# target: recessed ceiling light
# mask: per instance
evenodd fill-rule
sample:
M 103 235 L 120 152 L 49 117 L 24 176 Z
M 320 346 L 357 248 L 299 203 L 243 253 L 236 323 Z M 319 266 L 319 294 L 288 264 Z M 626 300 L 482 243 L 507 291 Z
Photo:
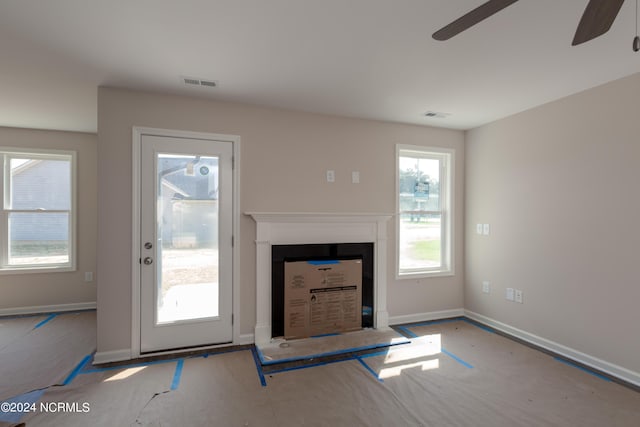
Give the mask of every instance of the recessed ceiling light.
M 189 77 L 182 76 L 181 79 L 182 83 L 189 86 L 202 86 L 212 88 L 218 87 L 218 81 L 209 79 L 204 79 Z

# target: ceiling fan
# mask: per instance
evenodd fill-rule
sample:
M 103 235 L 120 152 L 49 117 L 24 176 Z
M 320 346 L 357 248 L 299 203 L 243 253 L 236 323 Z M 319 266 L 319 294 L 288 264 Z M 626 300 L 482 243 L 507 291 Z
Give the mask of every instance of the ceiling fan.
M 578 45 L 598 37 L 608 31 L 613 23 L 625 0 L 590 0 L 586 7 L 578 26 L 572 43 L 572 47 Z M 486 19 L 519 0 L 489 0 L 478 7 L 437 31 L 432 35 L 435 40 L 443 41 L 449 39 Z M 640 41 L 637 36 L 634 40 L 634 50 L 636 50 L 636 46 Z

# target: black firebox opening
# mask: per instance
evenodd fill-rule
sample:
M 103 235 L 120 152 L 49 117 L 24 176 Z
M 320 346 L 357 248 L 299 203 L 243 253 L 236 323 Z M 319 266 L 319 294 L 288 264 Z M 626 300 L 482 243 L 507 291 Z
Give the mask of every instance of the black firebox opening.
M 362 318 L 362 327 L 373 327 L 373 304 L 374 300 L 373 289 L 374 261 L 374 243 L 341 243 L 337 244 L 314 244 L 292 245 L 272 245 L 272 337 L 279 337 L 284 336 L 284 261 L 337 260 L 343 260 L 362 259 L 362 305 L 363 309 Z

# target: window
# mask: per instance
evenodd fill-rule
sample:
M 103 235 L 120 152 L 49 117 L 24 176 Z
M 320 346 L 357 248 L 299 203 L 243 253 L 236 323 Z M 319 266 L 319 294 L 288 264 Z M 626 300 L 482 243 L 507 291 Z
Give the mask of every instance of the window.
M 47 269 L 64 269 L 69 270 L 75 268 L 74 228 L 75 220 L 75 197 L 74 193 L 75 165 L 75 153 L 71 152 L 25 150 L 0 148 L 0 186 L 3 194 L 0 227 L 0 271 L 29 271 Z
M 453 161 L 454 151 L 446 149 L 398 145 L 396 150 L 397 157 L 397 277 L 422 277 L 432 275 L 444 275 L 453 274 L 452 253 L 452 239 Z

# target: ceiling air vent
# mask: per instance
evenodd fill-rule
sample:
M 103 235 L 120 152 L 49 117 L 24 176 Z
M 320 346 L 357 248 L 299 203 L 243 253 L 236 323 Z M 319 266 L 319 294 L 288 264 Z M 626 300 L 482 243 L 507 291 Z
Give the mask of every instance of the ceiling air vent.
M 218 86 L 218 82 L 214 80 L 207 80 L 190 77 L 181 77 L 182 81 L 185 85 L 194 86 L 202 86 L 212 88 L 214 88 Z
M 428 112 L 424 113 L 424 116 L 428 118 L 445 118 L 451 115 L 451 113 L 438 112 L 434 111 L 427 111 Z

